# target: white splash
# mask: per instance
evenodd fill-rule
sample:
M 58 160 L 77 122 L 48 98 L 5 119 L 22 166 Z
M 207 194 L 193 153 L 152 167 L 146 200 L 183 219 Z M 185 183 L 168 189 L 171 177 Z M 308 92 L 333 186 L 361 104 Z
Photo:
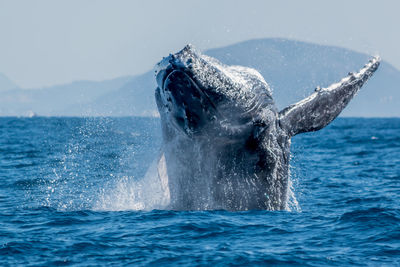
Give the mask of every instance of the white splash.
M 142 179 L 136 180 L 132 177 L 124 176 L 116 180 L 114 187 L 103 189 L 98 199 L 93 208 L 93 210 L 102 211 L 115 211 L 138 210 L 142 210 L 165 209 L 169 203 L 169 196 L 168 181 L 163 180 L 162 177 L 166 177 L 166 168 L 164 155 L 160 159 L 156 159 L 150 166 L 146 174 Z

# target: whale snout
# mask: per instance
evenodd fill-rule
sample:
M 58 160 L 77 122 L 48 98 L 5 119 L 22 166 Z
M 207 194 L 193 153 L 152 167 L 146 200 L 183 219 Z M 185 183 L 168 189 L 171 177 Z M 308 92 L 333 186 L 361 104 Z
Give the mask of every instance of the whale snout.
M 167 57 L 165 57 L 156 65 L 155 70 L 155 75 L 157 83 L 159 88 L 163 88 L 163 85 L 166 77 L 173 71 L 178 69 L 185 70 L 189 69 L 194 59 L 200 57 L 196 50 L 192 45 L 188 44 L 182 50 L 175 54 L 171 54 Z

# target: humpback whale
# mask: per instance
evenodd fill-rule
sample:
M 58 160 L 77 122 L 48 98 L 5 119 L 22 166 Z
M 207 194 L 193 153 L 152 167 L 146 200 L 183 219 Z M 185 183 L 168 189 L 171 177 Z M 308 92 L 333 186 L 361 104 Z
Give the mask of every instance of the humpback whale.
M 304 132 L 316 131 L 323 128 L 336 118 L 362 86 L 377 69 L 380 63 L 379 57 L 372 58 L 358 73 L 349 73 L 348 76 L 326 88 L 318 88 L 308 97 L 280 111 L 275 106 L 271 90 L 261 75 L 255 69 L 239 66 L 227 66 L 215 59 L 202 54 L 188 44 L 184 49 L 163 59 L 155 68 L 156 88 L 155 97 L 160 116 L 163 142 L 158 163 L 158 173 L 169 208 L 177 210 L 197 210 L 210 209 L 241 210 L 261 209 L 266 210 L 281 210 L 288 209 L 289 183 L 289 166 L 291 137 Z

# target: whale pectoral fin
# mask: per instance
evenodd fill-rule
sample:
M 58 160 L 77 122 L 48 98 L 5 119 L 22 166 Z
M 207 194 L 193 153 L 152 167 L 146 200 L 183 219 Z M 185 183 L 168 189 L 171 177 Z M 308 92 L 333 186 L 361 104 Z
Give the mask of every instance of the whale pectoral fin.
M 313 94 L 306 98 L 282 110 L 279 114 L 279 122 L 281 127 L 291 136 L 301 133 L 320 130 L 327 125 L 340 114 L 361 87 L 377 69 L 380 63 L 380 57 L 375 57 L 368 62 L 359 72 L 355 74 L 351 73 L 340 81 L 326 88 L 317 88 Z

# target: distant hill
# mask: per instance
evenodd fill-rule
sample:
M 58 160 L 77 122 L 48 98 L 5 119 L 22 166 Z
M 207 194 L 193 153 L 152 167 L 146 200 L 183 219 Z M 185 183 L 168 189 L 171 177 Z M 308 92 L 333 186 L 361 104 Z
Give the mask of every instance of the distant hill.
M 32 111 L 38 115 L 51 116 L 83 116 L 88 108 L 88 104 L 103 95 L 122 87 L 126 83 L 134 77 L 128 76 L 126 77 L 120 77 L 115 79 L 97 82 L 98 81 L 78 81 L 67 84 L 35 89 L 15 89 L 2 92 L 0 98 L 0 115 L 5 116 L 25 116 Z
M 109 92 L 101 96 L 89 104 L 84 114 L 88 116 L 128 116 L 132 115 L 139 116 L 157 116 L 158 112 L 155 104 L 154 97 L 155 84 L 153 72 L 151 71 L 134 78 L 129 81 L 116 91 Z
M 9 90 L 16 88 L 18 88 L 18 86 L 5 75 L 1 73 L 0 74 L 0 92 L 1 92 Z
M 248 66 L 257 69 L 271 86 L 276 103 L 279 109 L 302 99 L 312 93 L 317 86 L 323 87 L 338 81 L 349 72 L 358 71 L 368 60 L 372 56 L 341 48 L 314 44 L 284 39 L 260 39 L 247 41 L 224 47 L 209 50 L 204 53 L 218 59 L 226 64 Z M 41 89 L 29 90 L 15 89 L 2 92 L 0 99 L 0 115 L 26 115 L 30 110 L 40 115 L 54 116 L 153 116 L 157 114 L 154 98 L 155 85 L 153 70 L 141 75 L 130 77 L 123 77 L 112 80 L 99 82 L 84 81 Z M 400 72 L 387 62 L 383 61 L 380 68 L 343 112 L 341 116 L 382 117 L 400 117 Z
M 324 87 L 338 81 L 350 72 L 358 71 L 372 56 L 355 52 L 347 49 L 330 46 L 325 46 L 283 39 L 261 39 L 248 41 L 221 48 L 209 50 L 205 53 L 214 57 L 227 64 L 234 65 L 242 65 L 252 67 L 258 70 L 273 89 L 273 93 L 277 106 L 281 109 L 292 103 L 296 102 L 311 94 L 317 86 Z M 384 117 L 400 116 L 400 72 L 387 62 L 383 61 L 379 69 L 343 112 L 342 116 Z

